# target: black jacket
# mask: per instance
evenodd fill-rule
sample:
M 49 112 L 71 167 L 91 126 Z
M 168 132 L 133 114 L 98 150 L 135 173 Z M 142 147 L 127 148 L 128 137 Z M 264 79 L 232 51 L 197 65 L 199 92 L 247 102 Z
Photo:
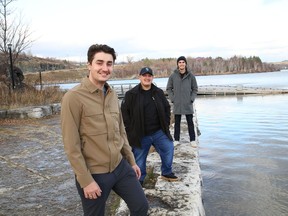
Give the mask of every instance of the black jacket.
M 136 147 L 141 147 L 141 139 L 145 136 L 144 123 L 143 99 L 140 95 L 141 88 L 141 84 L 138 85 L 126 92 L 125 96 L 122 102 L 121 108 L 125 127 L 128 139 L 130 145 Z M 161 127 L 165 134 L 168 136 L 170 140 L 173 140 L 169 130 L 170 120 L 170 105 L 167 99 L 164 94 L 163 90 L 159 88 L 152 84 L 152 93 L 157 110 Z

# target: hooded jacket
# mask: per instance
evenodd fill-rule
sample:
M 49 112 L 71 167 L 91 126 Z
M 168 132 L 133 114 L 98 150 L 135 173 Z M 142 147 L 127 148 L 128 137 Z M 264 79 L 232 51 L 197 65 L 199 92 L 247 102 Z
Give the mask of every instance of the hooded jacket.
M 170 100 L 173 104 L 173 113 L 176 114 L 180 115 L 193 114 L 193 103 L 197 95 L 198 89 L 198 87 L 196 79 L 194 75 L 189 70 L 182 78 L 178 69 L 176 69 L 170 76 L 167 83 L 166 90 L 168 94 Z
M 121 109 L 124 123 L 129 143 L 131 146 L 141 148 L 141 139 L 145 136 L 144 119 L 144 110 L 143 112 L 144 104 L 143 97 L 140 96 L 141 88 L 141 84 L 138 85 L 126 92 L 125 96 L 122 102 Z M 152 84 L 151 89 L 152 87 L 152 96 L 156 106 L 158 114 L 161 127 L 164 133 L 168 136 L 170 140 L 173 140 L 169 130 L 170 120 L 170 105 L 167 99 L 164 94 L 163 90 L 159 88 Z

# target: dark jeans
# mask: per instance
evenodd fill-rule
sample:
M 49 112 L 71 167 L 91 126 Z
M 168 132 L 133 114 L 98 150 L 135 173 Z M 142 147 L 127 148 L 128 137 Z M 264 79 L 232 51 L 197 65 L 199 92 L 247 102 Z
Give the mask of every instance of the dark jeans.
M 122 160 L 118 166 L 114 171 L 110 173 L 100 174 L 94 174 L 92 175 L 94 179 L 100 187 L 102 191 L 101 197 L 99 197 L 96 199 L 86 199 L 84 196 L 84 191 L 83 191 L 76 179 L 76 186 L 82 202 L 83 212 L 84 210 L 84 216 L 104 216 L 105 212 L 105 204 L 108 197 L 112 189 L 117 194 L 126 202 L 128 207 L 130 211 L 130 215 L 139 216 L 146 216 L 149 208 L 147 199 L 133 169 L 126 160 L 122 159 Z
M 164 175 L 168 175 L 172 173 L 172 167 L 174 151 L 174 147 L 173 143 L 168 137 L 162 130 L 159 130 L 154 133 L 148 136 L 143 137 L 141 140 L 141 147 L 143 148 L 137 148 L 133 147 L 132 150 L 137 164 L 141 170 L 141 175 L 140 182 L 143 182 L 145 178 L 146 174 L 146 162 L 147 158 L 151 145 L 153 145 L 160 156 L 162 164 L 161 165 L 161 174 Z
M 189 137 L 190 137 L 190 141 L 195 141 L 195 135 L 193 119 L 193 114 L 189 114 L 187 115 L 186 116 L 185 114 L 188 127 Z M 174 130 L 174 140 L 180 141 L 180 127 L 181 119 L 181 115 L 174 115 L 175 119 Z

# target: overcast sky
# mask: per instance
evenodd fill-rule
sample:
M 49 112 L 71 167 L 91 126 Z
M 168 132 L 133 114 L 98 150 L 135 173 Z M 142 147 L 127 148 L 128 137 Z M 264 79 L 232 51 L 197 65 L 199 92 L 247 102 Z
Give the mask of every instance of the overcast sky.
M 288 0 L 80 0 L 18 0 L 11 5 L 15 10 L 16 14 L 22 13 L 22 21 L 29 26 L 36 40 L 29 50 L 34 56 L 49 57 L 80 61 L 86 61 L 86 53 L 89 46 L 95 43 L 102 43 L 112 46 L 118 54 L 117 61 L 127 61 L 127 56 L 135 61 L 144 58 L 163 58 L 170 57 L 175 58 L 181 55 L 188 57 L 218 57 L 229 58 L 235 56 L 258 56 L 265 62 L 274 62 L 288 60 L 288 17 L 287 13 L 288 5 Z

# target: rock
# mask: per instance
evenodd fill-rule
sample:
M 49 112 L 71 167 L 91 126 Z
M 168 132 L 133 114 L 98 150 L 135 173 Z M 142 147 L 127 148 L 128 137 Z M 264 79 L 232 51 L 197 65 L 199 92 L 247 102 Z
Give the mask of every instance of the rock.
M 19 118 L 23 119 L 30 118 L 40 118 L 49 116 L 55 114 L 59 114 L 61 110 L 61 106 L 58 102 L 54 104 L 43 106 L 32 106 L 28 107 L 20 108 L 5 110 L 0 110 L 0 118 L 3 119 L 7 118 L 11 119 L 15 119 Z

